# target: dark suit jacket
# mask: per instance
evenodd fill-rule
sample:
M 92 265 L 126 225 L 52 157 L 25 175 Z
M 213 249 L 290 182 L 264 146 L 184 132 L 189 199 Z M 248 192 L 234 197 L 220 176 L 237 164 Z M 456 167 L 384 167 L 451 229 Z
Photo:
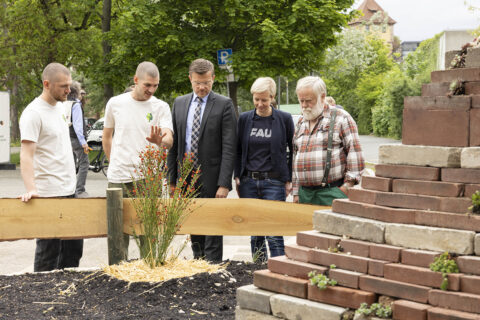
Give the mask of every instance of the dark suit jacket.
M 206 198 L 215 197 L 217 190 L 219 186 L 225 187 L 231 189 L 232 174 L 234 167 L 236 143 L 236 117 L 233 104 L 231 99 L 215 93 L 211 91 L 208 97 L 201 124 L 198 151 L 198 158 L 200 166 L 201 174 L 199 181 L 201 185 L 200 196 Z M 185 153 L 186 125 L 188 110 L 193 96 L 193 92 L 175 99 L 172 111 L 172 115 L 174 135 L 173 145 L 168 154 L 168 172 L 171 183 L 175 183 L 178 177 L 178 163 L 182 161 Z
M 292 147 L 294 131 L 294 124 L 291 114 L 273 108 L 272 115 L 273 120 L 272 124 L 271 149 L 272 171 L 276 172 L 280 174 L 279 180 L 285 182 L 292 181 L 292 167 L 293 147 Z M 253 120 L 255 113 L 255 109 L 241 114 L 238 123 L 238 129 L 237 154 L 235 168 L 235 177 L 241 178 L 245 173 L 247 161 L 249 136 L 253 125 Z M 288 145 L 288 154 L 287 152 Z

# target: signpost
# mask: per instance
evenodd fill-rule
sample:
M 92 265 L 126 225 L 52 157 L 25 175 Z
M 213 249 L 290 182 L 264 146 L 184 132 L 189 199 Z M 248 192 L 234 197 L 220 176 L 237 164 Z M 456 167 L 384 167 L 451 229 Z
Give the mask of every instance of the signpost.
M 0 169 L 15 169 L 15 165 L 10 164 L 10 98 L 8 92 L 0 92 Z
M 224 69 L 228 70 L 229 74 L 228 73 L 226 81 L 227 91 L 227 96 L 231 97 L 230 96 L 229 83 L 234 81 L 234 76 L 233 71 L 231 67 L 232 61 L 232 53 L 233 53 L 232 49 L 219 49 L 221 50 L 217 50 L 217 58 L 218 64 L 220 69 Z

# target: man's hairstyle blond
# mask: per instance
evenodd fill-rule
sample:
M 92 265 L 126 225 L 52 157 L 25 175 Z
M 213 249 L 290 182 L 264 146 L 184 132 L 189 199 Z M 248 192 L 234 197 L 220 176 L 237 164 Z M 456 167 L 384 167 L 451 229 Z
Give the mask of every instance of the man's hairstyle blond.
M 195 60 L 190 64 L 189 69 L 189 74 L 195 73 L 203 75 L 210 71 L 212 72 L 212 75 L 214 75 L 214 67 L 213 63 L 208 60 L 199 58 Z
M 43 81 L 47 80 L 51 82 L 55 82 L 58 74 L 62 73 L 65 75 L 70 76 L 71 74 L 68 68 L 61 64 L 56 62 L 55 62 L 48 64 L 44 69 L 42 73 L 42 81 Z
M 137 67 L 135 75 L 140 79 L 144 79 L 145 75 L 149 76 L 153 78 L 158 78 L 160 77 L 158 68 L 154 63 L 147 61 L 145 61 L 140 63 Z

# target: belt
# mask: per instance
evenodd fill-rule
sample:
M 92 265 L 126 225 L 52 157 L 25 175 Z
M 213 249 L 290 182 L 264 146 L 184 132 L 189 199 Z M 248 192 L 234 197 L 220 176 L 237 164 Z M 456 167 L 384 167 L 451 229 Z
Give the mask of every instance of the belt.
M 334 181 L 323 186 L 322 185 L 310 186 L 301 186 L 302 188 L 314 190 L 321 189 L 329 188 L 334 187 L 341 187 L 344 183 L 344 179 L 339 179 L 341 180 Z
M 280 178 L 280 174 L 277 172 L 270 172 L 252 171 L 247 171 L 246 176 L 247 176 L 253 179 L 257 180 L 272 179 L 276 179 Z

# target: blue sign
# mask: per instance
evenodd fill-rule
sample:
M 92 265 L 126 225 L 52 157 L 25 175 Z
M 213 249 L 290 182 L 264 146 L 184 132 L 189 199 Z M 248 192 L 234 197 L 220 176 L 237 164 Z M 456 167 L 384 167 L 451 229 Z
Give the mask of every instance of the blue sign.
M 221 50 L 217 50 L 217 55 L 218 65 L 221 66 L 226 66 L 232 63 L 232 49 L 219 49 Z

